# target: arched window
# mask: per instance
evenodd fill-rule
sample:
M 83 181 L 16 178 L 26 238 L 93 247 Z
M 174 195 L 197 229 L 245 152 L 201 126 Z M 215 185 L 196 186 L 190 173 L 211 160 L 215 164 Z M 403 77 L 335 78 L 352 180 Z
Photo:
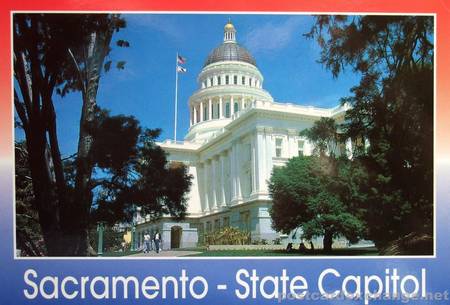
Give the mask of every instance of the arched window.
M 234 104 L 234 113 L 238 112 L 239 110 L 239 105 L 236 101 Z
M 228 118 L 230 117 L 230 104 L 228 101 L 225 106 L 225 117 Z

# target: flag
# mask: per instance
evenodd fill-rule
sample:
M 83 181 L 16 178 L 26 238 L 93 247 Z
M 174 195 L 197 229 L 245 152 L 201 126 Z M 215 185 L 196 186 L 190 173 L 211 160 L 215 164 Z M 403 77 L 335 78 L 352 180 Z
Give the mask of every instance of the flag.
M 183 57 L 179 55 L 177 55 L 177 63 L 180 64 L 185 64 L 186 62 L 186 58 Z
M 187 69 L 183 67 L 177 65 L 177 72 L 180 73 L 186 73 L 187 71 Z

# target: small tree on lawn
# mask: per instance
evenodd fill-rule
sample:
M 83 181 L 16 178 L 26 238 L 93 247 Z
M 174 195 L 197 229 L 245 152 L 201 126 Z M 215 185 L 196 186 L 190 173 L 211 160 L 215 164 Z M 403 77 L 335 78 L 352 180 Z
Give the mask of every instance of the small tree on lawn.
M 328 252 L 332 250 L 332 239 L 343 235 L 353 243 L 363 236 L 364 224 L 353 212 L 348 200 L 351 194 L 343 182 L 340 171 L 336 171 L 335 163 L 348 163 L 344 166 L 350 166 L 349 161 L 344 159 L 332 163 L 327 159 L 314 156 L 301 156 L 289 160 L 285 167 L 275 168 L 272 175 L 269 186 L 271 195 L 273 199 L 273 205 L 270 211 L 274 229 L 287 234 L 300 226 L 303 230 L 302 237 L 307 239 L 324 236 L 323 245 L 324 250 Z

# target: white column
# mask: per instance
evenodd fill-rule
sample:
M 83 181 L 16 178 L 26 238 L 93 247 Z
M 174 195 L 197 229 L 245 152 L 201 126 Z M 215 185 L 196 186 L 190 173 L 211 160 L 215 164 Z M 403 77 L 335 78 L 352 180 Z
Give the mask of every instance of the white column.
M 257 191 L 257 174 L 258 176 L 257 169 L 257 159 L 256 140 L 257 135 L 256 134 L 251 136 L 251 170 L 252 180 L 251 178 L 252 188 L 251 193 L 256 193 Z
M 346 151 L 346 156 L 350 159 L 352 159 L 353 155 L 352 139 L 350 138 L 349 137 L 346 141 L 345 145 L 346 147 L 347 153 Z
M 194 111 L 194 107 L 190 107 L 190 128 L 193 124 L 193 121 L 194 113 L 193 113 Z
M 266 148 L 264 129 L 263 127 L 259 127 L 261 128 L 257 128 L 256 140 L 257 154 L 257 169 L 258 167 L 257 176 L 257 190 L 260 191 L 267 191 L 266 182 L 266 168 L 267 164 L 266 157 L 267 156 L 266 152 L 267 146 Z
M 245 99 L 243 95 L 242 94 L 241 99 L 240 106 L 241 104 L 240 109 L 241 110 L 245 109 L 244 108 L 244 101 Z
M 231 105 L 230 109 L 231 117 L 234 113 L 234 99 L 232 95 L 230 101 L 230 107 Z
M 216 178 L 216 174 L 217 162 L 215 158 L 213 156 L 211 163 L 211 176 L 212 184 L 211 191 L 212 195 L 211 202 L 212 210 L 217 210 L 217 198 L 216 193 L 217 195 L 216 189 L 217 185 Z
M 266 170 L 264 179 L 267 181 L 268 179 L 269 181 L 272 172 L 273 162 L 273 155 L 274 147 L 272 139 L 272 135 L 273 129 L 271 128 L 265 128 L 265 140 L 266 152 L 265 150 L 266 156 Z M 267 190 L 267 183 L 265 183 L 265 190 Z
M 203 196 L 204 184 L 204 164 L 200 164 L 200 162 L 197 167 L 197 182 L 199 193 L 200 206 L 201 212 L 206 212 L 206 207 Z
M 288 157 L 290 158 L 296 156 L 298 156 L 298 149 L 296 149 L 295 142 L 296 130 L 290 129 L 288 131 Z M 297 146 L 298 148 L 298 143 Z
M 240 149 L 241 143 L 240 145 L 237 141 L 236 144 L 236 154 L 235 158 L 236 170 L 236 196 L 238 200 L 242 198 L 241 190 L 240 177 L 241 170 L 240 157 Z
M 200 122 L 203 122 L 204 118 L 204 105 L 202 100 L 200 103 Z
M 226 155 L 222 154 L 220 156 L 220 170 L 221 174 L 220 183 L 220 205 L 221 207 L 225 207 L 226 206 L 225 187 L 225 156 Z
M 209 167 L 207 161 L 208 160 L 205 160 L 204 165 L 204 182 L 204 197 L 203 195 L 204 201 L 205 210 L 206 212 L 210 211 L 209 206 L 209 200 L 208 196 L 209 182 L 208 184 L 209 178 Z
M 221 120 L 223 117 L 223 99 L 221 95 L 219 98 L 219 115 L 218 115 Z
M 231 190 L 230 188 L 231 194 L 231 201 L 235 200 L 236 198 L 236 164 L 235 166 L 236 160 L 235 155 L 236 149 L 234 144 L 233 142 L 231 147 L 230 154 L 230 174 Z
M 193 112 L 194 120 L 193 124 L 196 124 L 197 122 L 197 108 L 195 105 L 194 110 L 194 114 Z
M 212 120 L 212 102 L 211 98 L 209 98 L 208 103 L 208 108 L 209 106 L 208 111 L 209 109 L 208 116 L 208 120 Z

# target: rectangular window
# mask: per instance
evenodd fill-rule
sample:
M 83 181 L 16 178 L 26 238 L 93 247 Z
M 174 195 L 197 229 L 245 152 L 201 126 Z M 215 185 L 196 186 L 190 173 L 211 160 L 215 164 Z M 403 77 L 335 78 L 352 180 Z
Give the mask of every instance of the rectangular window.
M 216 231 L 220 230 L 220 219 L 216 219 L 214 222 L 214 230 Z
M 249 232 L 250 230 L 250 211 L 243 211 L 245 212 L 240 212 L 240 226 L 241 230 L 245 232 Z
M 229 77 L 227 74 L 225 77 L 225 84 L 228 85 L 229 83 Z
M 221 85 L 221 76 L 218 76 L 217 79 L 217 84 L 220 85 Z
M 238 85 L 237 84 L 238 79 L 236 75 L 235 75 L 233 79 L 234 79 L 234 85 Z
M 207 232 L 211 232 L 212 230 L 212 225 L 210 221 L 206 222 L 206 230 Z
M 278 157 L 278 158 L 282 157 L 282 151 L 283 139 L 281 138 L 276 138 L 275 145 L 276 153 L 276 157 Z
M 304 142 L 303 140 L 299 140 L 298 143 L 298 156 L 303 156 L 304 154 Z
M 242 76 L 242 85 L 245 85 L 246 84 L 246 80 L 245 76 Z
M 230 226 L 230 218 L 228 217 L 224 217 L 223 220 L 223 227 L 225 228 Z

